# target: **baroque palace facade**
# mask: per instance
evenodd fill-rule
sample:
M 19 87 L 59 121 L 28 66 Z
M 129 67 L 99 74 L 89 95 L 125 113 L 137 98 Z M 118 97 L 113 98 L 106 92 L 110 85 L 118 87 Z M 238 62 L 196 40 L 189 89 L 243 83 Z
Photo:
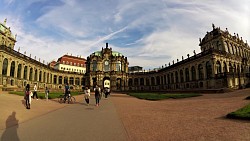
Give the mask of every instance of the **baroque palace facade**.
M 101 88 L 108 87 L 114 91 L 182 91 L 205 90 L 237 89 L 247 87 L 249 84 L 250 60 L 250 50 L 249 45 L 240 38 L 237 34 L 231 35 L 227 29 L 223 31 L 218 27 L 213 26 L 212 31 L 208 32 L 203 39 L 200 40 L 201 53 L 196 54 L 195 51 L 193 56 L 187 55 L 188 57 L 179 61 L 178 58 L 176 63 L 170 64 L 158 70 L 146 72 L 138 72 L 130 73 L 128 69 L 129 62 L 127 58 L 120 53 L 111 49 L 106 42 L 106 47 L 99 51 L 97 51 L 88 56 L 85 63 L 86 67 L 86 74 L 76 72 L 64 71 L 55 69 L 39 61 L 19 52 L 20 51 L 13 50 L 16 42 L 16 36 L 14 36 L 6 25 L 6 20 L 0 24 L 0 90 L 8 90 L 23 89 L 28 84 L 32 85 L 37 84 L 40 89 L 47 87 L 54 90 L 62 90 L 65 83 L 69 83 L 72 90 L 81 90 L 83 86 L 87 86 L 93 89 L 98 84 Z
M 97 85 L 102 88 L 109 87 L 111 90 L 120 91 L 128 90 L 128 67 L 129 63 L 128 62 L 127 57 L 125 57 L 120 53 L 116 51 L 112 51 L 112 50 L 113 49 L 108 47 L 108 43 L 106 43 L 106 48 L 102 48 L 102 50 L 101 51 L 97 51 L 93 53 L 88 57 L 87 56 L 86 67 L 85 79 L 86 81 L 86 86 L 88 86 L 92 89 Z
M 170 91 L 174 90 L 181 91 L 206 90 L 238 89 L 240 88 L 244 88 L 249 85 L 250 60 L 250 50 L 249 45 L 240 38 L 238 34 L 231 35 L 226 28 L 225 32 L 219 28 L 213 25 L 212 31 L 207 33 L 204 38 L 200 40 L 201 53 L 196 54 L 194 50 L 194 55 L 190 58 L 188 53 L 188 59 L 183 59 L 174 64 L 170 65 L 170 63 L 168 67 L 162 68 L 157 71 L 146 72 L 136 73 L 130 73 L 128 83 L 129 90 L 145 90 L 166 91 Z
M 61 71 L 50 67 L 50 66 L 40 62 L 40 60 L 32 59 L 31 56 L 26 56 L 26 53 L 23 54 L 18 51 L 14 50 L 14 48 L 16 41 L 16 36 L 13 36 L 10 29 L 6 25 L 6 19 L 4 23 L 0 23 L 0 81 L 0 90 L 23 90 L 26 84 L 30 84 L 32 88 L 36 83 L 39 89 L 43 89 L 47 86 L 49 89 L 58 90 L 63 89 L 65 83 L 68 83 L 73 90 L 81 90 L 84 83 L 83 73 L 69 72 Z

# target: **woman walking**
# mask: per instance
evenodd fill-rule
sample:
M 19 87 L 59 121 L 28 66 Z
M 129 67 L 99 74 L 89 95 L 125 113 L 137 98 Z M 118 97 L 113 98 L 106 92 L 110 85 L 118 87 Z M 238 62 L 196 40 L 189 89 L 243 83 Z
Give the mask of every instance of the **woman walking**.
M 87 86 L 84 91 L 85 93 L 85 97 L 84 95 L 85 98 L 85 102 L 86 100 L 87 105 L 89 105 L 90 91 L 90 90 Z
M 100 96 L 100 91 L 101 91 L 99 87 L 98 86 L 97 84 L 94 90 L 95 92 L 96 106 L 99 106 Z
M 24 95 L 25 101 L 26 109 L 30 109 L 31 99 L 30 89 L 30 85 L 28 83 L 25 88 L 25 97 Z

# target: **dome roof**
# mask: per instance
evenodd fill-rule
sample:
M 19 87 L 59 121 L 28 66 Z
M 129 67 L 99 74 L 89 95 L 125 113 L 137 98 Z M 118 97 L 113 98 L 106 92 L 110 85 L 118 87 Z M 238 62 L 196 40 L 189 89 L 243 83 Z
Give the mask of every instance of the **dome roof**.
M 112 56 L 123 56 L 122 53 L 116 51 L 112 51 Z M 100 51 L 95 51 L 93 54 L 93 55 L 98 56 L 102 56 L 102 52 Z

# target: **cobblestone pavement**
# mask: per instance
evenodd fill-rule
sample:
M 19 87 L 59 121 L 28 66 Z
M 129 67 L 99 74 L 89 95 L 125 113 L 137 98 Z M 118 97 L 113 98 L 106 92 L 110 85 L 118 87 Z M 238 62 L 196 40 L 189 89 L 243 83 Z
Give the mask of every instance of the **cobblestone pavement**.
M 234 120 L 225 118 L 227 114 L 245 106 L 250 103 L 249 99 L 248 101 L 243 99 L 250 95 L 250 88 L 233 92 L 221 94 L 205 94 L 201 97 L 197 97 L 184 99 L 170 99 L 158 101 L 152 101 L 142 100 L 125 95 L 117 94 L 112 94 L 111 98 L 114 103 L 128 135 L 130 141 L 182 141 L 184 140 L 191 141 L 250 141 L 250 121 Z

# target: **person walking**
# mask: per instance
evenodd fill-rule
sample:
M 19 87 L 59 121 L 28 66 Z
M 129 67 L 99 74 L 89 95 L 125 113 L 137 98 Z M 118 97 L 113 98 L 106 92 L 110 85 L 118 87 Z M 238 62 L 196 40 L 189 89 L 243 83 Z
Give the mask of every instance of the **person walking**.
M 30 86 L 28 83 L 25 88 L 25 96 L 24 97 L 25 101 L 26 109 L 30 109 L 31 98 L 30 91 Z
M 87 105 L 89 105 L 90 91 L 90 90 L 87 86 L 84 91 L 85 93 L 85 97 L 84 95 L 85 98 L 85 102 L 86 100 Z
M 38 101 L 37 89 L 37 85 L 35 83 L 34 87 L 33 98 L 34 100 L 35 96 Z
M 96 87 L 94 89 L 95 93 L 96 105 L 97 106 L 99 106 L 100 96 L 100 91 L 101 93 L 100 86 L 99 88 L 97 84 Z
M 47 87 L 46 87 L 45 92 L 45 96 L 47 102 L 48 100 L 49 91 Z

